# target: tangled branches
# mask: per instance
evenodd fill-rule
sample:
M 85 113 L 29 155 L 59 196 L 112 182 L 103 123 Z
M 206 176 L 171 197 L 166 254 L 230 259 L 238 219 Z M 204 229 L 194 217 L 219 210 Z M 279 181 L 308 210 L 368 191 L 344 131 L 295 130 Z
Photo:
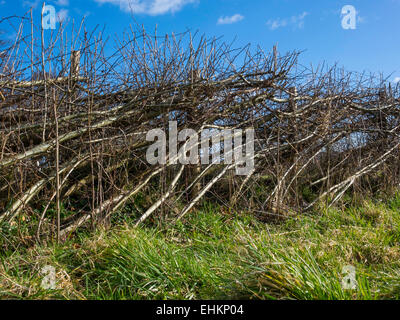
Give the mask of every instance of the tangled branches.
M 101 36 L 90 35 L 82 26 L 69 46 L 62 35 L 64 30 L 48 39 L 49 45 L 38 45 L 32 35 L 25 36 L 21 33 L 2 61 L 0 116 L 0 221 L 11 221 L 21 216 L 36 223 L 36 236 L 50 235 L 57 231 L 60 238 L 87 224 L 109 223 L 115 213 L 120 212 L 129 204 L 138 215 L 138 224 L 156 215 L 161 219 L 181 219 L 201 200 L 208 199 L 236 209 L 251 210 L 267 217 L 281 217 L 311 209 L 322 198 L 333 204 L 347 192 L 374 192 L 397 187 L 399 182 L 399 88 L 392 88 L 383 82 L 346 73 L 336 68 L 315 72 L 301 69 L 297 62 L 297 52 L 281 56 L 276 53 L 267 54 L 259 48 L 255 53 L 250 48 L 234 49 L 218 40 L 184 34 L 161 37 L 149 35 L 143 31 L 132 31 L 117 41 L 118 50 L 107 58 Z M 210 165 L 174 164 L 151 166 L 146 160 L 146 151 L 151 143 L 146 140 L 147 131 L 157 128 L 167 129 L 170 121 L 176 121 L 180 130 L 190 128 L 199 132 L 206 128 L 213 132 L 219 129 L 238 129 L 255 128 L 255 169 L 245 177 L 233 175 L 238 164 L 224 164 L 224 158 Z

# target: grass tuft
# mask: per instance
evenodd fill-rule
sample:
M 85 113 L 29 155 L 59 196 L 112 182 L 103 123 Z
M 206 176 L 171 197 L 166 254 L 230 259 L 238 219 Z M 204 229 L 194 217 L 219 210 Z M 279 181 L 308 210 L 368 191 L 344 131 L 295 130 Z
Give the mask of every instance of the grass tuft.
M 176 225 L 165 227 L 156 226 L 134 227 L 133 221 L 126 219 L 117 227 L 110 230 L 100 230 L 93 234 L 79 233 L 77 237 L 61 245 L 50 244 L 18 250 L 2 250 L 0 269 L 0 298 L 54 299 L 308 299 L 400 299 L 400 200 L 398 196 L 387 203 L 368 201 L 359 206 L 354 206 L 341 210 L 334 208 L 322 209 L 316 214 L 287 220 L 278 224 L 265 224 L 257 220 L 250 214 L 237 214 L 208 205 Z M 56 268 L 57 290 L 45 290 L 41 288 L 42 275 L 41 271 L 46 264 Z M 356 268 L 357 290 L 347 290 L 342 286 L 343 268 L 350 265 Z

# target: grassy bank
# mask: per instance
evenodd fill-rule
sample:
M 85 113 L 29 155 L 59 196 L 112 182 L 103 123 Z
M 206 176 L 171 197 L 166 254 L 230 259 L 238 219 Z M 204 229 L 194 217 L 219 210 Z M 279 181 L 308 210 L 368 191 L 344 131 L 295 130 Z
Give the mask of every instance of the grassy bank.
M 3 249 L 0 268 L 0 298 L 59 299 L 400 299 L 400 197 L 386 202 L 366 202 L 359 206 L 342 209 L 318 210 L 314 215 L 267 224 L 258 221 L 250 215 L 230 213 L 214 208 L 205 208 L 193 214 L 185 221 L 174 226 L 134 228 L 133 222 L 127 221 L 110 230 L 104 230 L 90 235 L 83 232 L 73 239 L 60 246 L 49 244 L 38 247 L 22 246 L 16 251 Z M 47 265 L 56 268 L 57 290 L 45 290 L 40 287 L 44 276 L 40 271 Z M 357 290 L 346 290 L 342 288 L 343 268 L 349 264 L 356 268 Z M 2 230 L 2 244 L 7 240 L 4 235 L 11 232 Z

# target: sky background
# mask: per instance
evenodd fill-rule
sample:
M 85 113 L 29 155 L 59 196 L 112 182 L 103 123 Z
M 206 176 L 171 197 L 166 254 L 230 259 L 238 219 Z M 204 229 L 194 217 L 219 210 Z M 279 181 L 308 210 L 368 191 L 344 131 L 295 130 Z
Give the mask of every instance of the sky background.
M 280 53 L 296 50 L 304 51 L 300 59 L 301 63 L 308 66 L 326 62 L 330 65 L 336 63 L 350 71 L 382 73 L 394 82 L 400 81 L 400 62 L 398 58 L 400 50 L 400 0 L 349 0 L 345 1 L 333 0 L 83 0 L 50 0 L 45 3 L 53 5 L 61 19 L 79 22 L 86 16 L 86 27 L 105 26 L 106 35 L 121 34 L 132 22 L 132 17 L 149 31 L 155 29 L 156 24 L 159 35 L 173 32 L 178 33 L 188 30 L 197 31 L 210 37 L 221 37 L 228 42 L 234 39 L 237 47 L 248 44 L 257 45 L 268 51 L 277 43 Z M 0 0 L 1 17 L 25 14 L 32 6 L 34 17 L 40 20 L 43 1 L 35 0 Z M 353 5 L 357 11 L 357 23 L 355 31 L 342 29 L 342 19 L 341 10 L 344 5 Z M 6 30 L 6 37 L 14 37 L 12 30 Z

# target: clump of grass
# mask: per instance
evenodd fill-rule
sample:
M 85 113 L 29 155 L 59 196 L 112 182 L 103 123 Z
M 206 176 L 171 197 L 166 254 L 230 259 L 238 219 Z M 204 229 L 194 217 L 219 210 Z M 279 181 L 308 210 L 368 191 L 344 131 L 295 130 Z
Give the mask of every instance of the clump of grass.
M 111 230 L 101 230 L 93 234 L 79 233 L 76 238 L 60 246 L 54 245 L 33 248 L 2 257 L 2 279 L 0 296 L 14 298 L 101 299 L 398 299 L 400 295 L 400 228 L 399 201 L 393 200 L 387 203 L 370 201 L 343 210 L 322 208 L 314 214 L 286 220 L 278 224 L 267 224 L 259 222 L 250 214 L 239 214 L 207 205 L 204 209 L 192 214 L 185 221 L 169 226 L 146 226 L 137 228 L 127 219 Z M 40 289 L 40 269 L 46 265 L 52 265 L 57 269 L 58 289 L 54 291 Z M 355 266 L 357 290 L 345 290 L 342 285 L 343 266 Z

